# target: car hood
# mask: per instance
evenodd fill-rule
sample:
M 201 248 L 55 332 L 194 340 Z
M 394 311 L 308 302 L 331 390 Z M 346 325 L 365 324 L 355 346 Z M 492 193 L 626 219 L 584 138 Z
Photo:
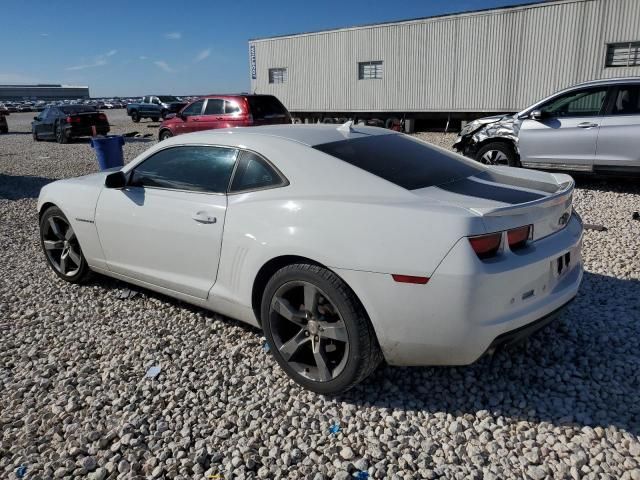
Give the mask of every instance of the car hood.
M 504 138 L 512 140 L 517 144 L 518 140 L 518 135 L 522 121 L 517 114 L 514 115 L 506 115 L 487 117 L 480 119 L 483 123 L 488 120 L 488 122 L 475 131 L 472 136 L 474 142 L 479 143 L 491 138 Z

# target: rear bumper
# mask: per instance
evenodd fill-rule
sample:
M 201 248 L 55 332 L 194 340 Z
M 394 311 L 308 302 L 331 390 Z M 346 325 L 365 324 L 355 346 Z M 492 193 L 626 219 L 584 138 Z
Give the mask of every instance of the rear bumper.
M 399 284 L 393 281 L 390 275 L 346 270 L 336 270 L 355 292 L 365 307 L 374 327 L 387 362 L 396 365 L 466 365 L 474 362 L 498 342 L 522 334 L 532 333 L 545 320 L 551 321 L 557 312 L 576 296 L 583 276 L 583 268 L 581 255 L 582 225 L 574 215 L 565 229 L 536 242 L 524 252 L 509 252 L 491 261 L 480 261 L 470 247 L 466 238 L 461 239 L 450 251 L 437 268 L 426 285 Z M 561 276 L 557 274 L 557 260 L 568 254 L 572 258 L 568 267 L 563 269 Z
M 69 137 L 90 136 L 94 135 L 91 126 L 73 126 L 69 125 L 65 127 L 65 134 Z M 110 130 L 109 125 L 96 125 L 96 134 L 101 135 L 106 135 Z

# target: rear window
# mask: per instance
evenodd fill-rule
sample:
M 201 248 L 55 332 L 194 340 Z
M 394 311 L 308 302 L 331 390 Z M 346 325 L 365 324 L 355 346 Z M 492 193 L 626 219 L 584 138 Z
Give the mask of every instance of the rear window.
M 164 103 L 177 102 L 180 100 L 176 97 L 172 96 L 158 96 L 159 100 Z
M 287 109 L 283 106 L 277 98 L 273 96 L 249 96 L 247 99 L 254 119 L 266 119 L 271 118 L 286 117 L 288 113 Z
M 481 167 L 475 166 L 472 162 L 440 150 L 405 135 L 395 134 L 377 135 L 316 145 L 314 148 L 337 158 L 406 189 L 413 190 L 437 185 L 468 177 L 483 171 Z
M 96 108 L 92 106 L 88 105 L 70 105 L 68 106 L 63 106 L 59 107 L 62 112 L 66 114 L 78 113 L 87 112 L 95 112 Z

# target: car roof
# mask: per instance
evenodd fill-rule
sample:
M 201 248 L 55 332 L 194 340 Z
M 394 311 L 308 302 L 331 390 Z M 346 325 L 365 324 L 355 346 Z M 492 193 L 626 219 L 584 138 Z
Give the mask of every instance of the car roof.
M 216 143 L 222 136 L 226 137 L 228 142 L 228 135 L 251 136 L 264 136 L 281 139 L 298 143 L 313 147 L 317 145 L 344 140 L 355 139 L 378 135 L 390 135 L 399 133 L 390 130 L 376 127 L 360 126 L 347 127 L 342 125 L 328 124 L 287 124 L 285 125 L 272 125 L 218 129 L 181 135 L 166 140 L 167 143 L 180 144 Z
M 594 86 L 601 85 L 620 84 L 631 83 L 635 83 L 640 82 L 640 77 L 615 77 L 617 78 L 598 79 L 585 82 L 577 84 L 569 88 L 573 88 L 594 85 Z

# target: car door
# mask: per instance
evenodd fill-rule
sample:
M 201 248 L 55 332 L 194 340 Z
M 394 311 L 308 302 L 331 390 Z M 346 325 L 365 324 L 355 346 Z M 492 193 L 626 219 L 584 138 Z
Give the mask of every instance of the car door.
M 640 83 L 621 85 L 614 88 L 606 113 L 602 119 L 599 131 L 595 161 L 595 167 L 612 170 L 636 169 L 640 168 Z
M 182 110 L 180 114 L 183 121 L 175 126 L 178 133 L 188 133 L 200 130 L 200 124 L 203 118 L 202 113 L 205 101 L 204 98 L 203 100 L 199 100 L 189 105 Z
M 582 170 L 592 170 L 601 118 L 608 90 L 607 85 L 573 90 L 553 98 L 537 108 L 542 115 L 538 120 L 530 117 L 524 119 L 520 128 L 518 139 L 518 145 L 521 163 L 525 166 L 535 166 L 541 168 L 564 168 Z
M 216 280 L 227 204 L 227 190 L 237 156 L 237 149 L 223 147 L 183 145 L 165 148 L 154 153 L 128 172 L 128 186 L 122 189 L 103 188 L 96 209 L 96 225 L 108 268 L 115 273 L 195 297 L 204 299 Z
M 37 116 L 38 120 L 34 120 L 34 127 L 39 139 L 40 138 L 45 138 L 52 134 L 47 127 L 46 120 L 49 114 L 52 109 L 48 107 L 46 108 Z
M 223 128 L 222 122 L 224 121 L 224 100 L 219 98 L 208 98 L 206 102 L 203 113 L 200 120 L 200 123 L 197 128 L 199 130 L 205 130 Z

